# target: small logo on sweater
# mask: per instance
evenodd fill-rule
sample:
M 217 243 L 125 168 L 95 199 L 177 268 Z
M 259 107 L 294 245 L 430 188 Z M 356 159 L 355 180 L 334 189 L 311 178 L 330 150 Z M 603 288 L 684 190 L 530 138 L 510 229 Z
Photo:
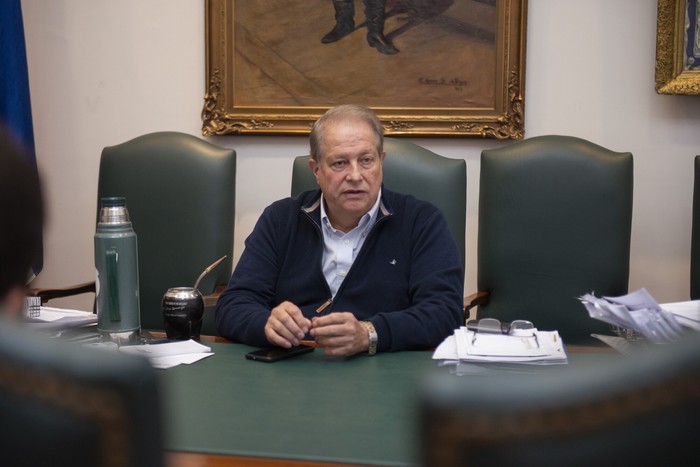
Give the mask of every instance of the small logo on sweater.
M 397 263 L 396 259 L 393 259 L 393 260 L 389 262 L 389 264 L 394 265 L 398 264 Z

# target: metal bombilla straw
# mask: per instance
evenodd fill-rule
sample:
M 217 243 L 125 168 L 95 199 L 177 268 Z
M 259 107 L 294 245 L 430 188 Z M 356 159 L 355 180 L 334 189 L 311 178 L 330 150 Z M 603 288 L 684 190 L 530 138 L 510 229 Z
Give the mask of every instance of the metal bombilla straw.
M 204 277 L 216 267 L 227 258 L 227 255 L 225 255 L 219 259 L 206 268 L 199 276 L 196 281 L 193 288 L 197 290 L 199 284 Z

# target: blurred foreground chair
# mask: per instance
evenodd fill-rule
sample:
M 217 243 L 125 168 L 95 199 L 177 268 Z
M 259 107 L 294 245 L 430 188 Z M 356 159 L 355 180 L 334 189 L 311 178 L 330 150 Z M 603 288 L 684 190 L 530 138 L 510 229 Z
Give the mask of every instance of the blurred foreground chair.
M 161 300 L 166 290 L 172 287 L 193 286 L 200 273 L 209 265 L 225 254 L 229 257 L 201 282 L 199 289 L 205 297 L 205 311 L 202 334 L 214 335 L 213 308 L 216 298 L 206 296 L 225 286 L 231 275 L 234 225 L 236 152 L 232 149 L 224 149 L 191 135 L 175 132 L 159 132 L 144 135 L 118 145 L 105 148 L 102 153 L 99 175 L 98 200 L 103 197 L 124 196 L 138 241 L 141 325 L 142 329 L 163 330 Z M 76 293 L 71 289 L 39 289 L 31 293 L 42 297 L 42 301 Z M 94 283 L 78 285 L 77 292 L 94 291 Z
M 27 333 L 9 323 L 0 323 L 0 438 L 2 449 L 2 466 L 108 467 L 156 467 L 164 465 L 161 413 L 156 374 L 145 359 L 93 350 L 89 352 L 78 345 L 52 342 Z
M 576 298 L 588 292 L 610 296 L 626 294 L 628 289 L 633 182 L 633 161 L 631 153 L 617 153 L 579 138 L 564 136 L 541 136 L 482 152 L 481 161 L 479 207 L 477 293 L 467 297 L 465 312 L 478 305 L 478 317 L 491 317 L 506 321 L 525 318 L 544 330 L 558 330 L 566 343 L 592 342 L 591 333 L 609 333 L 609 326 L 590 318 Z
M 666 466 L 697 465 L 697 435 L 700 431 L 700 338 L 694 334 L 686 341 L 662 346 L 625 358 L 618 355 L 595 354 L 597 358 L 564 367 L 541 367 L 528 373 L 502 371 L 496 374 L 480 374 L 473 377 L 457 377 L 444 373 L 426 381 L 421 394 L 422 465 L 430 467 L 473 465 L 482 467 L 495 466 L 543 467 L 566 466 Z
M 462 267 L 464 272 L 465 254 L 466 191 L 466 161 L 443 157 L 409 141 L 387 137 L 384 140 L 384 149 L 387 154 L 383 166 L 383 185 L 396 192 L 412 195 L 419 199 L 430 202 L 442 211 L 461 255 Z M 317 189 L 318 185 L 308 165 L 309 156 L 297 156 L 293 165 L 291 195 L 295 196 L 304 191 Z
M 694 186 L 692 212 L 691 258 L 690 269 L 690 296 L 691 300 L 696 300 L 700 299 L 700 155 L 694 157 Z

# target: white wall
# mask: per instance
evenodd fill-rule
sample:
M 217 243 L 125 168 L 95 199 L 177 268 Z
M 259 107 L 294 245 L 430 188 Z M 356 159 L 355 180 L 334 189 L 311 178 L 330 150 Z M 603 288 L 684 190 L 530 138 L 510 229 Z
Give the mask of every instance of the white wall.
M 50 217 L 45 238 L 45 268 L 35 285 L 56 286 L 90 280 L 94 276 L 92 242 L 98 166 L 102 148 L 151 131 L 172 130 L 200 135 L 200 114 L 204 92 L 204 2 L 193 0 L 23 0 L 23 7 L 38 161 L 46 190 Z M 689 292 L 690 214 L 693 181 L 692 158 L 700 152 L 700 98 L 684 96 L 659 96 L 654 93 L 654 67 L 656 2 L 633 0 L 529 0 L 525 111 L 526 137 L 544 134 L 568 134 L 586 138 L 616 151 L 632 151 L 635 162 L 635 196 L 630 289 L 646 286 L 660 301 L 687 300 Z M 241 255 L 243 242 L 265 205 L 288 194 L 292 157 L 308 152 L 304 137 L 212 137 L 213 143 L 235 148 L 238 154 L 235 260 Z M 468 208 L 466 292 L 476 290 L 476 241 L 479 158 L 480 150 L 499 146 L 505 143 L 476 139 L 417 139 L 413 140 L 445 156 L 466 159 L 468 170 Z M 67 306 L 91 307 L 91 298 L 64 301 Z

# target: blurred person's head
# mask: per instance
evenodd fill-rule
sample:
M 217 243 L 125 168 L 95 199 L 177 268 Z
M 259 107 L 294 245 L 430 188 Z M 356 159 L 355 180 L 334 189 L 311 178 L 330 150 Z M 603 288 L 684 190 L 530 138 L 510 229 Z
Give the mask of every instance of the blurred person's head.
M 25 150 L 15 141 L 6 128 L 0 125 L 0 311 L 8 313 L 17 313 L 22 307 L 27 279 L 41 249 L 43 218 L 42 198 L 37 170 L 25 157 Z

